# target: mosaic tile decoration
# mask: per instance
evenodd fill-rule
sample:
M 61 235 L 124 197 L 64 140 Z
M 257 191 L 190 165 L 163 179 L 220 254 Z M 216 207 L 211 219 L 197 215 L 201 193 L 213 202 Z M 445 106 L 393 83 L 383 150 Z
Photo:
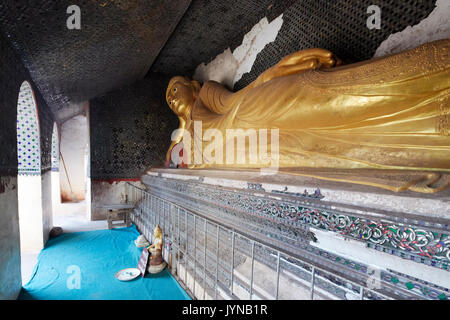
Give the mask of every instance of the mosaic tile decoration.
M 59 143 L 58 128 L 55 122 L 54 124 L 52 136 L 52 140 L 51 159 L 51 170 L 54 171 L 59 171 L 59 162 L 60 158 L 59 153 Z
M 155 75 L 150 78 L 146 78 L 130 86 L 114 91 L 90 101 L 90 143 L 91 149 L 90 162 L 91 178 L 100 180 L 107 179 L 116 179 L 137 178 L 150 167 L 158 167 L 164 164 L 165 155 L 170 144 L 170 136 L 173 130 L 178 127 L 178 118 L 172 113 L 167 112 L 168 108 L 165 99 L 165 91 L 169 78 L 163 75 Z
M 41 174 L 40 144 L 40 140 L 37 107 L 33 91 L 29 83 L 26 81 L 21 84 L 17 107 L 17 141 L 18 147 L 17 151 L 18 157 L 18 174 Z

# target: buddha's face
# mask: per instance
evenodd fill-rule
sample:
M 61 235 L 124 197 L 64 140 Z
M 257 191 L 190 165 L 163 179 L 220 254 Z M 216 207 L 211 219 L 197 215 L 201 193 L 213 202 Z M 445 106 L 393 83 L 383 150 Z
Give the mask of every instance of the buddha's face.
M 166 100 L 170 108 L 179 116 L 187 116 L 188 113 L 194 101 L 194 89 L 192 86 L 181 81 L 175 81 L 168 89 L 166 93 Z

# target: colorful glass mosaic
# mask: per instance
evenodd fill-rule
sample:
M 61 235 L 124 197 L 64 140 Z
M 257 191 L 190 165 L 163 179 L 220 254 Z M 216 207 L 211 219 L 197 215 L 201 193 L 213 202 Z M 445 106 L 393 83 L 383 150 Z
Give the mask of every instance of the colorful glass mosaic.
M 58 171 L 59 169 L 59 144 L 58 129 L 56 123 L 54 123 L 53 131 L 52 136 L 52 141 L 51 160 L 51 170 L 54 171 Z
M 20 90 L 17 107 L 17 135 L 18 171 L 19 174 L 40 174 L 41 170 L 40 147 L 39 129 L 38 120 L 37 107 L 32 88 L 29 83 L 26 81 L 22 83 Z

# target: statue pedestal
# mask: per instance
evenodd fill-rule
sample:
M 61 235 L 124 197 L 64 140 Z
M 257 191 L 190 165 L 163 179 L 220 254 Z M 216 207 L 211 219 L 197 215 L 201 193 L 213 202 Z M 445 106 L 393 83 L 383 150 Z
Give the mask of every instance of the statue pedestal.
M 162 254 L 162 250 L 151 248 L 150 251 L 149 263 L 148 264 L 147 271 L 152 274 L 155 274 L 161 272 L 167 265 L 167 264 L 164 260 Z
M 374 265 L 397 276 L 401 273 L 450 288 L 450 278 L 446 270 L 450 270 L 450 213 L 448 209 L 450 190 L 432 194 L 424 194 L 408 191 L 398 193 L 370 186 L 322 180 L 303 176 L 293 176 L 282 172 L 272 175 L 262 175 L 253 171 L 166 169 L 152 169 L 140 178 L 150 193 L 244 234 L 298 256 L 320 262 L 324 269 L 346 259 L 355 265 L 363 265 L 362 269 L 348 271 L 355 272 L 367 269 Z M 340 175 L 356 179 L 361 176 L 365 179 L 371 175 L 374 180 L 396 175 L 396 172 L 380 172 L 355 170 L 350 172 L 330 172 L 336 176 Z M 317 170 L 303 171 L 307 174 L 326 174 Z
M 147 270 L 148 272 L 152 274 L 156 274 L 164 270 L 164 269 L 167 265 L 167 263 L 165 262 L 160 263 L 162 264 L 154 265 L 148 265 Z

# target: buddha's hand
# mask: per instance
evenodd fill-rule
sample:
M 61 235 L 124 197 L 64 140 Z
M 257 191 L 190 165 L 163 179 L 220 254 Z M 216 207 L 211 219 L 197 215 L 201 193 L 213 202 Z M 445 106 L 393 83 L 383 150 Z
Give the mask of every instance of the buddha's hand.
M 257 78 L 252 86 L 256 86 L 276 78 L 301 73 L 307 70 L 310 70 L 322 68 L 329 68 L 342 64 L 341 60 L 331 52 L 324 49 L 315 48 L 313 49 L 307 49 L 296 52 L 285 57 L 275 65 L 264 72 Z
M 342 63 L 340 59 L 336 57 L 333 53 L 327 50 L 318 48 L 312 48 L 314 49 L 309 49 L 298 51 L 285 57 L 278 63 L 275 66 L 279 68 L 306 64 L 311 66 L 311 69 L 322 68 L 322 67 L 326 68 L 331 67 L 338 65 Z

